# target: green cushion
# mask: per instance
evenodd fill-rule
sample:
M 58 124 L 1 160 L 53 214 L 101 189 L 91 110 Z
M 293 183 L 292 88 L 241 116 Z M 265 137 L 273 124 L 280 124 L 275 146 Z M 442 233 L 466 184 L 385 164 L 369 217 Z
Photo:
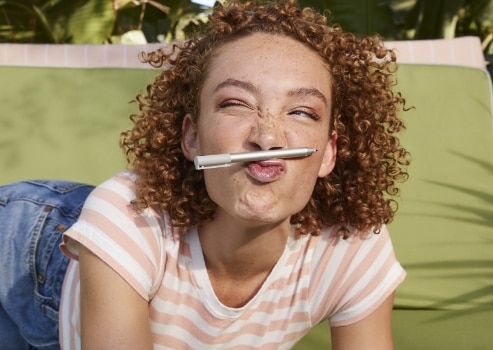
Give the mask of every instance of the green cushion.
M 410 105 L 414 105 L 415 109 L 404 115 L 409 127 L 402 140 L 413 156 L 409 183 L 403 186 L 400 212 L 391 228 L 396 252 L 410 275 L 399 290 L 396 301 L 396 307 L 454 310 L 483 310 L 490 307 L 493 322 L 493 137 L 490 90 L 488 77 L 482 70 L 467 68 L 439 66 L 403 66 L 399 75 L 402 90 Z
M 394 325 L 397 349 L 491 349 L 493 345 L 493 334 L 490 329 L 493 322 L 493 133 L 490 78 L 484 71 L 472 68 L 445 66 L 402 66 L 398 76 L 400 87 L 408 101 L 416 109 L 404 114 L 409 128 L 401 140 L 413 154 L 413 162 L 410 168 L 410 181 L 404 185 L 400 203 L 401 209 L 390 227 L 396 252 L 408 273 L 408 278 L 397 291 Z
M 0 66 L 0 76 L 2 81 L 0 99 L 1 112 L 0 117 L 0 183 L 29 178 L 49 178 L 73 180 L 97 184 L 124 168 L 126 164 L 118 145 L 120 132 L 131 127 L 129 116 L 138 110 L 136 104 L 128 104 L 159 73 L 155 70 L 145 69 L 78 69 L 15 67 Z

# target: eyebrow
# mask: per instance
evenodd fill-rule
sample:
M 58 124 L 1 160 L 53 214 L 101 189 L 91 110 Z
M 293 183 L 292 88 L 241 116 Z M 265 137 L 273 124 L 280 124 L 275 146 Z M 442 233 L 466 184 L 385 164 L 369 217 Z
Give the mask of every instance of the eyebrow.
M 319 90 L 315 88 L 296 88 L 298 89 L 288 90 L 288 96 L 313 96 L 320 99 L 328 107 L 328 102 L 326 96 Z M 226 79 L 226 80 L 218 84 L 214 90 L 216 92 L 221 89 L 230 86 L 234 86 L 239 87 L 253 93 L 253 92 L 257 92 L 257 88 L 250 82 L 233 79 Z
M 233 79 L 228 79 L 218 84 L 214 90 L 214 92 L 216 92 L 221 89 L 230 86 L 234 86 L 239 87 L 246 90 L 250 92 L 256 92 L 257 88 L 251 83 L 244 81 Z
M 327 107 L 328 103 L 326 96 L 319 90 L 315 88 L 299 88 L 297 89 L 293 89 L 288 92 L 288 96 L 313 96 L 320 99 Z

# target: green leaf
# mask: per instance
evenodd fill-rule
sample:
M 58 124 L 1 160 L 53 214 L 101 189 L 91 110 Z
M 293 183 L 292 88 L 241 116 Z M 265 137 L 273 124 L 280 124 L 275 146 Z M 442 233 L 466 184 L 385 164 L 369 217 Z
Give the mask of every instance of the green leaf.
M 3 16 L 0 16 L 0 26 L 4 28 L 0 34 L 0 40 L 7 42 L 56 43 L 103 43 L 109 38 L 113 25 L 115 16 L 113 12 L 111 0 L 1 0 L 0 6 Z
M 408 29 L 413 29 L 415 33 L 413 39 L 420 39 L 450 38 L 454 36 L 455 31 L 456 17 L 464 2 L 463 0 L 432 1 L 426 0 L 418 0 L 410 13 L 408 21 Z
M 113 10 L 111 1 L 105 0 L 89 0 L 84 5 L 77 8 L 75 10 L 67 19 L 67 36 L 71 38 L 71 42 L 75 44 L 94 44 L 106 42 L 111 34 L 115 20 L 115 14 Z
M 493 0 L 477 0 L 471 1 L 457 0 L 437 1 L 417 0 L 416 4 L 409 13 L 407 27 L 407 29 L 415 32 L 411 39 L 425 39 L 448 38 L 464 35 L 476 35 L 481 37 L 483 35 L 482 31 L 493 24 Z
M 346 31 L 356 34 L 357 36 L 370 35 L 377 33 L 388 39 L 393 39 L 397 37 L 400 31 L 398 26 L 394 20 L 394 16 L 391 4 L 399 0 L 392 1 L 388 0 L 302 0 L 301 4 L 307 6 L 311 6 L 320 10 L 322 7 L 329 12 L 329 18 L 331 23 L 340 25 Z
M 45 33 L 39 26 L 39 21 L 36 13 L 33 8 L 32 4 L 26 4 L 25 1 L 5 0 L 0 2 L 0 26 L 2 29 L 0 33 L 0 40 L 3 42 L 17 42 L 34 41 L 35 36 L 41 36 Z

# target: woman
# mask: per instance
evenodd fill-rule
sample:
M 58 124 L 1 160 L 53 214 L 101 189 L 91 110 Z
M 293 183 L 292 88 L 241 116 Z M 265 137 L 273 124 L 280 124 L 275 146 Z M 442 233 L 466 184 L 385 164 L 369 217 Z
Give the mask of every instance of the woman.
M 13 239 L 25 242 L 23 250 L 11 257 L 11 271 L 24 251 L 34 251 L 32 268 L 24 273 L 1 272 L 10 287 L 2 286 L 0 322 L 11 330 L 4 339 L 41 348 L 58 347 L 57 332 L 59 323 L 61 348 L 110 349 L 175 349 L 290 348 L 316 324 L 329 319 L 334 349 L 392 349 L 390 322 L 394 291 L 406 274 L 396 261 L 386 227 L 395 214 L 396 183 L 406 179 L 407 153 L 394 134 L 404 127 L 397 113 L 404 108 L 404 98 L 392 92 L 395 54 L 384 48 L 377 37 L 359 39 L 327 24 L 325 18 L 310 9 L 300 9 L 293 0 L 277 3 L 234 2 L 216 6 L 205 31 L 200 36 L 176 47 L 176 52 L 159 51 L 143 56 L 143 60 L 165 70 L 137 100 L 140 107 L 132 129 L 122 134 L 122 144 L 130 163 L 130 169 L 114 176 L 89 194 L 87 186 L 54 182 L 13 184 L 0 190 L 0 219 Z M 206 170 L 195 170 L 195 156 L 310 147 L 318 151 L 306 157 L 259 160 Z M 22 274 L 38 295 L 44 293 L 40 305 L 27 302 L 13 309 L 8 301 L 20 284 L 14 279 Z M 62 249 L 69 260 L 55 248 L 64 231 Z M 25 315 L 36 308 L 41 315 Z M 29 232 L 29 242 L 19 232 Z M 55 321 L 40 320 L 47 315 Z

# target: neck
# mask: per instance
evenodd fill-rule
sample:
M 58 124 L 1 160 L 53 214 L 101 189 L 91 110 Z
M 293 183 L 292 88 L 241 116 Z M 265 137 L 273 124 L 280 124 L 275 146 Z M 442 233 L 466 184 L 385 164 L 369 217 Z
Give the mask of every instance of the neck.
M 249 278 L 261 274 L 268 273 L 276 263 L 284 251 L 290 230 L 289 219 L 279 224 L 273 225 L 249 226 L 241 226 L 237 223 L 217 218 L 203 224 L 199 229 L 199 235 L 208 271 L 217 275 L 230 276 L 238 279 Z

